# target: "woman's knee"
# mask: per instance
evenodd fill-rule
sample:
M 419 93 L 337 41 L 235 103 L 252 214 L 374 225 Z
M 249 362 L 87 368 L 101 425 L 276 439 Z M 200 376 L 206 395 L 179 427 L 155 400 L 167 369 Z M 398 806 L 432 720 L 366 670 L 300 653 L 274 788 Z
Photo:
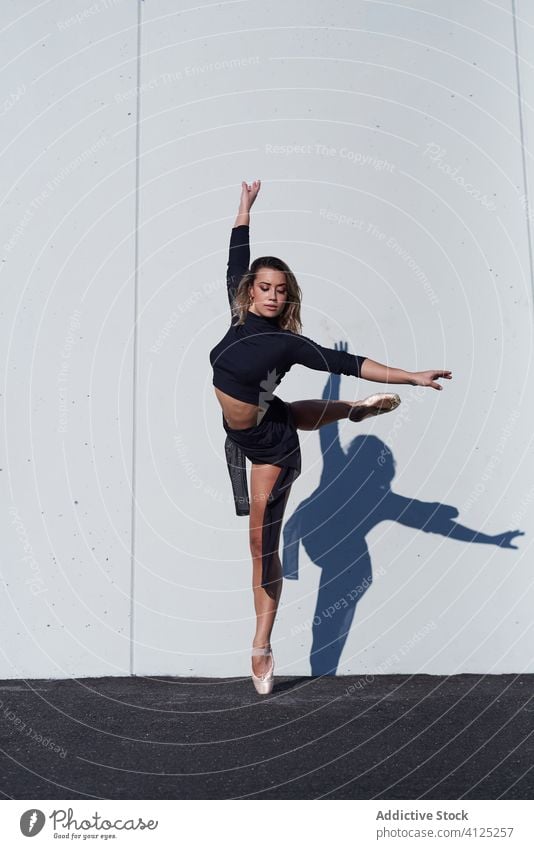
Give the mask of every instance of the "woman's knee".
M 254 466 L 251 481 L 249 533 L 250 550 L 253 558 L 261 558 L 264 553 L 263 548 L 267 545 L 277 551 L 279 543 L 282 518 L 289 494 L 288 486 L 280 504 L 280 493 L 274 505 L 273 497 L 277 479 L 281 473 L 281 467 L 275 466 Z
M 253 558 L 262 558 L 263 542 L 263 536 L 262 529 L 257 529 L 255 528 L 250 530 L 249 541 L 250 551 Z

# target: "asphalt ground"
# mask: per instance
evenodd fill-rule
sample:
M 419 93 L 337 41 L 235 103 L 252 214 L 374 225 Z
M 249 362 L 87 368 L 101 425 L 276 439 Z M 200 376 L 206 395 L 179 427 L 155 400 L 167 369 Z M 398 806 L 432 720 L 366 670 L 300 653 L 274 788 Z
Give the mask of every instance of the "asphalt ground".
M 463 674 L 451 676 L 408 675 L 296 677 L 277 677 L 271 696 L 257 696 L 249 678 L 118 677 L 0 682 L 1 793 L 5 799 L 532 799 L 534 786 L 533 765 L 534 675 L 488 675 Z

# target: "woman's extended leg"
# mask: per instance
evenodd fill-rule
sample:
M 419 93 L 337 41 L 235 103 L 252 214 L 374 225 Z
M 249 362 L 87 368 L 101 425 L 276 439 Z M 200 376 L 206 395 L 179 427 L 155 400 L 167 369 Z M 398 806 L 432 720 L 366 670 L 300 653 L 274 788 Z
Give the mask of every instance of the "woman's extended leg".
M 269 496 L 282 469 L 277 465 L 252 463 L 251 471 L 250 502 L 250 547 L 253 563 L 253 576 L 252 581 L 256 619 L 256 630 L 252 646 L 263 647 L 269 645 L 270 639 L 282 588 L 282 568 L 278 552 L 279 541 L 283 514 L 291 487 L 287 486 L 284 496 L 276 509 L 276 520 L 272 526 L 265 527 L 273 517 L 265 514 Z M 268 671 L 271 661 L 268 656 L 252 656 L 252 667 L 255 675 L 259 676 Z M 263 557 L 267 539 L 271 556 L 270 581 L 267 587 L 262 587 Z
M 358 400 L 353 402 L 320 400 L 313 399 L 297 401 L 289 403 L 296 428 L 303 430 L 313 430 L 344 418 L 349 418 L 353 421 L 360 421 L 367 417 L 390 411 L 399 405 L 400 399 L 398 395 L 391 393 L 379 393 L 362 400 Z
M 313 430 L 341 419 L 347 418 L 352 406 L 350 402 L 341 401 L 313 400 L 302 400 L 289 403 L 296 427 L 302 430 Z

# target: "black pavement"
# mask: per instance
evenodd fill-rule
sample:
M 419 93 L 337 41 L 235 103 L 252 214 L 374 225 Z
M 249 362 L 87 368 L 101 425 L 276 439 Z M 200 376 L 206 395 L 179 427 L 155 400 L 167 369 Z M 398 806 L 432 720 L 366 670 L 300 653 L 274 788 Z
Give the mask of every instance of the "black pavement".
M 249 677 L 228 679 L 140 677 L 18 681 L 0 681 L 1 792 L 6 799 L 215 799 L 219 798 L 290 799 L 531 799 L 533 795 L 533 759 L 534 675 L 487 676 L 464 674 L 447 677 L 420 675 L 277 677 L 271 696 L 257 696 Z

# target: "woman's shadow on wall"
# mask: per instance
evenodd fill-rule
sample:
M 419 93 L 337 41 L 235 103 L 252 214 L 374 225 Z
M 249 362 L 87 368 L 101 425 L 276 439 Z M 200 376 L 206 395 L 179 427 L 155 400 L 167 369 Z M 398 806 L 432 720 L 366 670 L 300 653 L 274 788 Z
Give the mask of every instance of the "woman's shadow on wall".
M 322 570 L 315 612 L 312 622 L 311 675 L 334 675 L 353 620 L 357 604 L 372 583 L 372 565 L 366 541 L 366 534 L 382 520 L 392 520 L 421 531 L 443 535 L 463 542 L 491 544 L 505 548 L 517 548 L 512 542 L 513 537 L 524 533 L 517 530 L 491 536 L 465 527 L 454 520 L 458 513 L 457 508 L 437 502 L 425 502 L 400 495 L 392 491 L 391 484 L 395 474 L 395 462 L 391 449 L 374 435 L 359 435 L 353 439 L 346 453 L 341 446 L 337 422 L 319 428 L 323 465 L 320 482 L 315 491 L 299 505 L 285 525 L 283 535 L 283 575 L 290 579 L 298 578 L 298 548 L 301 541 L 310 559 Z M 322 397 L 330 400 L 339 399 L 340 376 L 331 374 L 327 382 Z

